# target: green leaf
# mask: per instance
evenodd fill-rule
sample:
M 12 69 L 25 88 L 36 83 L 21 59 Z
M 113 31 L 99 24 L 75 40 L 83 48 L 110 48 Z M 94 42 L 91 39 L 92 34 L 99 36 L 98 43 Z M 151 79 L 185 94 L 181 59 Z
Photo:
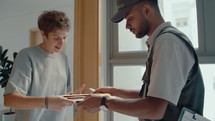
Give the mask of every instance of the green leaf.
M 3 84 L 2 82 L 2 88 L 6 87 L 8 80 L 7 80 L 5 81 L 4 82 Z
M 0 59 L 2 60 L 0 61 L 3 61 L 7 53 L 8 49 L 6 49 L 6 51 L 5 49 L 1 55 Z
M 3 67 L 5 67 L 6 62 L 7 64 L 8 58 L 7 56 L 3 61 L 2 64 Z
M 1 85 L 7 81 L 8 81 L 9 78 L 4 78 L 2 79 L 1 79 L 0 83 Z
M 1 54 L 3 49 L 1 45 L 0 48 L 0 56 Z
M 13 65 L 13 61 L 9 60 L 8 61 L 8 57 L 7 55 L 8 49 L 3 50 L 2 46 L 0 46 L 0 84 L 2 87 L 3 88 L 5 87 L 8 81 L 10 74 L 12 70 Z M 13 58 L 15 59 L 17 55 L 17 52 L 14 52 L 13 54 Z
M 13 58 L 15 59 L 18 53 L 16 52 L 13 53 Z

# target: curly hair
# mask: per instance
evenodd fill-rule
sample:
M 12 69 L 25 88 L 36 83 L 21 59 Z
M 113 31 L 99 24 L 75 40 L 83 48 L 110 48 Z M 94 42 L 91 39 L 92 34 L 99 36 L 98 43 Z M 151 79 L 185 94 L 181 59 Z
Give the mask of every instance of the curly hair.
M 43 31 L 46 36 L 51 32 L 55 31 L 56 29 L 60 29 L 68 31 L 70 30 L 70 26 L 71 26 L 69 18 L 68 18 L 64 12 L 57 11 L 53 10 L 49 11 L 44 11 L 38 18 L 38 28 L 42 31 Z

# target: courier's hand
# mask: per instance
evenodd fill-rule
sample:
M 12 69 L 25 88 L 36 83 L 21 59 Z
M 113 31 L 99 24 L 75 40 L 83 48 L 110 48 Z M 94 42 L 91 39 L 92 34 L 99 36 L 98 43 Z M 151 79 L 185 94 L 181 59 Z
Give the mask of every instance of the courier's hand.
M 78 103 L 78 106 L 82 108 L 88 112 L 91 113 L 95 113 L 101 110 L 100 109 L 100 108 L 102 96 L 95 94 L 91 94 L 90 96 L 86 97 L 84 101 Z
M 115 94 L 114 89 L 113 87 L 102 87 L 104 88 L 99 88 L 97 89 L 93 92 L 94 94 L 99 93 L 99 94 L 104 93 L 109 94 L 113 96 L 115 95 L 114 92 Z
M 66 106 L 70 106 L 76 103 L 75 101 L 65 98 L 62 96 L 48 96 L 47 98 L 46 96 L 47 104 L 46 105 L 48 109 L 55 110 L 56 111 L 60 111 L 66 107 Z

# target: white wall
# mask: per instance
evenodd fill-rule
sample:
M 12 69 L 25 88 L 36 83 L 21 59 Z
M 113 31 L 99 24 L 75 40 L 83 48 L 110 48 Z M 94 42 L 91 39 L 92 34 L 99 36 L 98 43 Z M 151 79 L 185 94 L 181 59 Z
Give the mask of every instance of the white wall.
M 73 38 L 74 28 L 73 30 L 74 16 L 74 0 L 1 0 L 0 3 L 0 45 L 2 45 L 4 49 L 9 49 L 8 55 L 9 53 L 10 58 L 12 58 L 12 54 L 15 50 L 17 52 L 21 50 L 21 49 L 29 46 L 29 33 L 30 29 L 35 28 L 37 28 L 37 17 L 45 10 L 58 10 L 63 11 L 67 14 L 71 21 L 72 26 L 71 30 L 69 34 L 69 38 L 66 45 L 66 52 L 68 56 L 72 76 L 73 78 Z M 0 89 L 0 110 L 4 109 L 3 104 L 3 99 L 2 95 L 4 90 Z

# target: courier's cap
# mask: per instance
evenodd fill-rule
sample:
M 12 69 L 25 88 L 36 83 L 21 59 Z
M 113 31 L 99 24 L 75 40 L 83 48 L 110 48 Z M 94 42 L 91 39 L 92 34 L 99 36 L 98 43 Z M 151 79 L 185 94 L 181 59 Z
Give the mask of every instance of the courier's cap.
M 121 22 L 124 18 L 127 13 L 130 9 L 134 3 L 138 2 L 140 0 L 117 0 L 117 9 L 118 9 L 117 13 L 114 13 L 116 14 L 112 17 L 111 21 L 115 23 Z

